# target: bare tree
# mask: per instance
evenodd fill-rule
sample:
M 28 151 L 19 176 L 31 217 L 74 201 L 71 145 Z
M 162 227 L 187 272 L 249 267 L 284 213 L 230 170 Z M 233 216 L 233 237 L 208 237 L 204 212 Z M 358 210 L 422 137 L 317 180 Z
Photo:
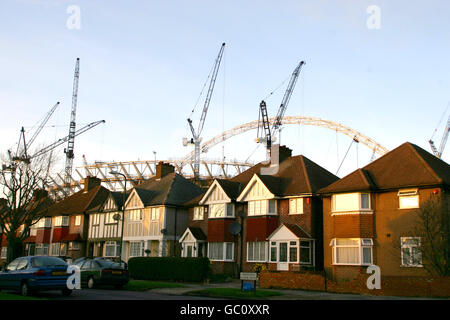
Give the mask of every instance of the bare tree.
M 443 198 L 437 195 L 433 195 L 426 201 L 422 204 L 420 208 L 415 211 L 416 218 L 415 229 L 415 234 L 421 237 L 421 247 L 422 263 L 424 267 L 431 275 L 446 276 L 450 275 L 449 261 L 450 255 L 450 234 L 448 202 L 447 198 Z
M 46 213 L 46 209 L 50 206 L 51 201 L 45 190 L 46 182 L 50 173 L 50 169 L 54 163 L 54 158 L 50 152 L 41 156 L 31 159 L 31 161 L 15 161 L 3 160 L 2 170 L 0 170 L 0 191 L 4 197 L 0 203 L 0 228 L 6 237 L 8 243 L 7 256 L 7 262 L 21 255 L 23 251 L 22 245 L 24 240 L 29 236 L 29 228 L 41 218 Z

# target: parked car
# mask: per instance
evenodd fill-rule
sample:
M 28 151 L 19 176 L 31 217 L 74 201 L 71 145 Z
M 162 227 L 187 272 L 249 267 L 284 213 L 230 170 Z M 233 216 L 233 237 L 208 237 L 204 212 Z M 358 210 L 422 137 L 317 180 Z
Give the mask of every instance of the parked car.
M 19 291 L 21 295 L 26 296 L 38 291 L 45 290 L 61 290 L 62 294 L 66 296 L 70 295 L 72 291 L 67 286 L 67 280 L 69 276 L 67 273 L 67 263 L 63 260 L 57 257 L 41 256 L 26 256 L 17 258 L 7 265 L 0 273 L 0 290 L 7 289 Z
M 79 261 L 74 264 L 80 268 L 81 280 L 81 286 L 83 287 L 92 288 L 97 285 L 112 285 L 116 288 L 119 289 L 129 282 L 129 277 L 128 270 L 117 263 L 110 260 L 104 258 L 100 258 L 90 259 L 86 258 Z

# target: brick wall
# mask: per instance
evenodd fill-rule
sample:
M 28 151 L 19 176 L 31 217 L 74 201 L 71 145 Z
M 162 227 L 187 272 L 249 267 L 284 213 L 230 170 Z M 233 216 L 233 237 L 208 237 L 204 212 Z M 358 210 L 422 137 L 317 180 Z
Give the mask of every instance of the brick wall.
M 326 287 L 325 284 L 325 278 L 322 272 L 276 272 L 264 271 L 260 273 L 259 282 L 261 288 L 273 288 L 296 289 L 318 291 L 325 291 L 339 293 L 347 293 L 364 294 L 386 296 L 409 296 L 450 297 L 450 277 L 441 277 L 437 278 L 425 277 L 397 277 L 393 276 L 381 277 L 381 289 L 377 289 L 369 290 L 366 285 L 367 278 L 371 275 L 361 273 L 354 280 L 337 283 L 329 279 L 326 280 Z

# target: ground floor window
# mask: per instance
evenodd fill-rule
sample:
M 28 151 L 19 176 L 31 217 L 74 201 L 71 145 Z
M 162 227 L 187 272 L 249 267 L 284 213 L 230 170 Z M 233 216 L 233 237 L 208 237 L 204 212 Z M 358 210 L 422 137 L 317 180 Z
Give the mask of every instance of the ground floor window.
M 130 242 L 129 252 L 129 256 L 131 257 L 135 257 L 144 256 L 144 243 L 140 241 L 136 242 Z
M 313 249 L 314 247 L 313 240 L 295 240 L 291 241 L 270 241 L 270 262 L 292 263 L 309 264 L 313 264 L 313 256 L 314 252 Z
M 7 257 L 7 247 L 2 247 L 1 250 L 1 257 L 2 259 L 6 259 Z
M 71 250 L 80 250 L 80 243 L 78 242 L 69 242 L 69 246 L 68 249 Z
M 233 261 L 234 259 L 234 243 L 230 242 L 211 242 L 209 243 L 208 244 L 208 257 L 210 260 L 217 261 Z
M 420 242 L 420 237 L 401 237 L 401 260 L 402 266 L 413 267 L 422 267 L 422 256 L 420 248 L 421 243 Z
M 267 251 L 268 243 L 266 242 L 248 242 L 247 245 L 247 261 L 250 262 L 266 262 L 267 260 Z
M 300 241 L 299 245 L 300 249 L 300 263 L 303 264 L 312 264 L 313 248 L 313 241 Z
M 104 249 L 105 247 L 104 256 L 107 257 L 115 257 L 119 256 L 119 248 L 120 246 L 118 242 L 112 241 L 106 241 L 105 244 Z
M 38 255 L 49 255 L 49 244 L 36 244 L 35 247 L 35 254 Z
M 369 238 L 362 239 L 358 238 L 342 238 L 338 239 L 333 239 L 330 244 L 333 249 L 333 264 L 352 265 L 371 265 L 373 260 L 372 256 L 373 256 L 372 250 L 373 244 L 373 240 Z

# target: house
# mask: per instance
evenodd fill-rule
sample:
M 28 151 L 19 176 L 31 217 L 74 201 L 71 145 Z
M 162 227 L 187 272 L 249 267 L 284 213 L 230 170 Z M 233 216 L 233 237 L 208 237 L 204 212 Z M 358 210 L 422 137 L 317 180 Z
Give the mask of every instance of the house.
M 94 212 L 89 215 L 88 242 L 88 246 L 94 257 L 116 258 L 120 256 L 120 240 L 121 242 L 123 215 L 122 206 L 128 195 L 122 192 L 110 192 L 107 199 L 102 205 L 98 212 Z
M 84 189 L 54 204 L 47 209 L 46 215 L 34 224 L 30 231 L 30 236 L 25 240 L 27 254 L 61 256 L 65 256 L 75 259 L 89 255 L 92 255 L 93 248 L 88 248 L 86 245 L 89 219 L 88 218 L 90 213 L 98 211 L 101 207 L 109 194 L 109 190 L 101 186 L 101 180 L 94 177 L 86 177 L 84 183 Z
M 182 245 L 189 250 L 190 241 L 207 238 L 207 256 L 211 259 L 214 272 L 235 275 L 240 271 L 252 271 L 255 263 L 265 263 L 272 270 L 298 270 L 302 265 L 314 268 L 322 268 L 322 202 L 316 191 L 338 180 L 337 177 L 304 156 L 292 156 L 292 150 L 282 145 L 278 151 L 272 154 L 271 164 L 278 163 L 276 170 L 267 163 L 260 163 L 231 179 L 215 179 L 204 195 L 191 210 L 189 227 L 185 232 Z M 183 256 L 189 256 L 187 250 Z
M 155 176 L 132 189 L 125 203 L 125 214 L 123 238 L 124 250 L 122 259 L 126 261 L 131 257 L 142 256 L 169 256 L 180 255 L 180 248 L 178 241 L 188 224 L 188 209 L 184 204 L 203 193 L 203 189 L 175 172 L 174 166 L 161 162 L 157 164 Z
M 375 161 L 320 190 L 323 197 L 324 251 L 324 265 L 328 278 L 336 281 L 353 280 L 366 271 L 368 265 L 378 265 L 382 276 L 395 277 L 421 277 L 427 274 L 422 265 L 421 246 L 421 239 L 414 231 L 417 223 L 415 211 L 433 196 L 441 196 L 448 209 L 449 199 L 450 169 L 449 165 L 416 145 L 406 142 Z

